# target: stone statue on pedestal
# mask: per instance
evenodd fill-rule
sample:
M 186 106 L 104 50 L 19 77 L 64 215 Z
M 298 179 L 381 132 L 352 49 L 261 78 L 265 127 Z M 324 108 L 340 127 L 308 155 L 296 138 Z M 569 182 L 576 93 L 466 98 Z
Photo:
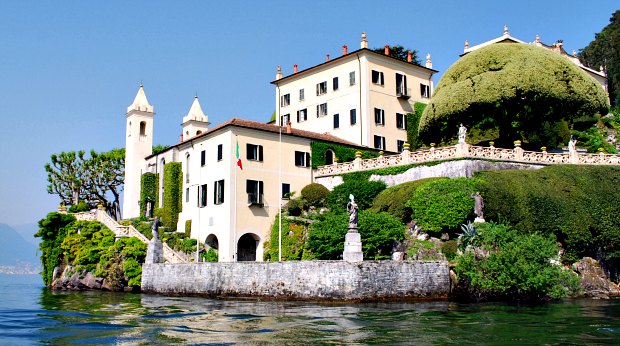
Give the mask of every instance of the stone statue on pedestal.
M 474 214 L 476 215 L 474 222 L 485 222 L 483 214 L 484 204 L 483 198 L 478 191 L 474 194 L 470 196 L 475 200 L 474 210 Z
M 152 237 L 147 246 L 147 252 L 146 256 L 145 263 L 151 264 L 158 263 L 164 263 L 163 244 L 159 238 L 159 234 L 158 229 L 161 224 L 158 218 L 156 216 L 153 221 L 152 228 Z
M 349 214 L 349 232 L 357 232 L 358 214 L 358 206 L 354 200 L 354 197 L 351 193 L 349 196 L 349 200 L 350 200 L 347 204 L 347 210 Z
M 458 143 L 465 143 L 467 129 L 461 122 L 458 132 Z
M 348 231 L 345 237 L 343 260 L 351 262 L 356 262 L 363 261 L 361 236 L 357 229 L 358 219 L 358 205 L 354 202 L 354 197 L 352 194 L 348 197 L 350 201 L 347 204 L 347 210 L 349 214 L 349 222 Z

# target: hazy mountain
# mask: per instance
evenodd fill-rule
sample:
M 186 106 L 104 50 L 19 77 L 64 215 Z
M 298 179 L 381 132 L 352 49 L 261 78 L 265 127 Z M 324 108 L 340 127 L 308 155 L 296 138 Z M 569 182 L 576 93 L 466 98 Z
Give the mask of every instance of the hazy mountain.
M 0 224 L 0 265 L 14 265 L 18 263 L 28 262 L 33 263 L 39 263 L 39 260 L 36 254 L 37 246 L 27 241 L 13 228 L 5 224 Z
M 30 223 L 28 224 L 15 225 L 11 226 L 15 230 L 28 242 L 34 245 L 38 248 L 41 238 L 34 238 L 34 234 L 38 232 L 39 228 L 37 223 Z

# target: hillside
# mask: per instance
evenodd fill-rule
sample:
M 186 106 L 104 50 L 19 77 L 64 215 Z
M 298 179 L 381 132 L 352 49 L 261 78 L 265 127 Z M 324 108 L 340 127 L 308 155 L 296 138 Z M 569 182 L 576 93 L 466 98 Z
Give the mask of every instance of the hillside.
M 27 241 L 13 228 L 5 224 L 0 224 L 0 265 L 13 265 L 25 262 L 32 264 L 38 264 L 39 260 L 36 255 L 37 247 L 33 244 Z

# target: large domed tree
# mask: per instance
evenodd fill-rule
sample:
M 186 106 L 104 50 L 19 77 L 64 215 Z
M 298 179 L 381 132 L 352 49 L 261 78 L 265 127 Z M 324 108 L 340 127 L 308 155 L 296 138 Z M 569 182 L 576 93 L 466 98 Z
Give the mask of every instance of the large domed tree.
M 545 49 L 522 44 L 501 43 L 481 48 L 462 57 L 448 69 L 439 82 L 432 99 L 424 111 L 420 121 L 419 134 L 424 142 L 448 142 L 456 137 L 459 124 L 482 130 L 499 130 L 497 138 L 490 138 L 500 145 L 508 146 L 515 140 L 521 140 L 531 144 L 553 146 L 565 140 L 568 133 L 568 124 L 578 117 L 607 113 L 609 107 L 606 94 L 598 83 L 586 73 L 567 59 Z

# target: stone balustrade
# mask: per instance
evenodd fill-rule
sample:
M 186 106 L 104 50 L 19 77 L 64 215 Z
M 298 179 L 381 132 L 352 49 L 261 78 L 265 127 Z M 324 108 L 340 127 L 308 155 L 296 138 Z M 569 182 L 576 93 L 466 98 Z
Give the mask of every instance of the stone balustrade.
M 359 154 L 352 162 L 336 163 L 318 167 L 315 174 L 316 177 L 338 175 L 346 173 L 419 163 L 438 161 L 461 158 L 496 160 L 501 161 L 549 165 L 556 164 L 612 165 L 620 165 L 620 155 L 603 153 L 589 154 L 575 152 L 563 153 L 555 153 L 528 151 L 522 149 L 518 141 L 513 149 L 508 149 L 492 147 L 472 146 L 465 143 L 460 143 L 454 146 L 421 150 L 411 152 L 406 145 L 403 152 L 399 154 L 385 156 L 381 155 L 376 158 L 362 160 Z

